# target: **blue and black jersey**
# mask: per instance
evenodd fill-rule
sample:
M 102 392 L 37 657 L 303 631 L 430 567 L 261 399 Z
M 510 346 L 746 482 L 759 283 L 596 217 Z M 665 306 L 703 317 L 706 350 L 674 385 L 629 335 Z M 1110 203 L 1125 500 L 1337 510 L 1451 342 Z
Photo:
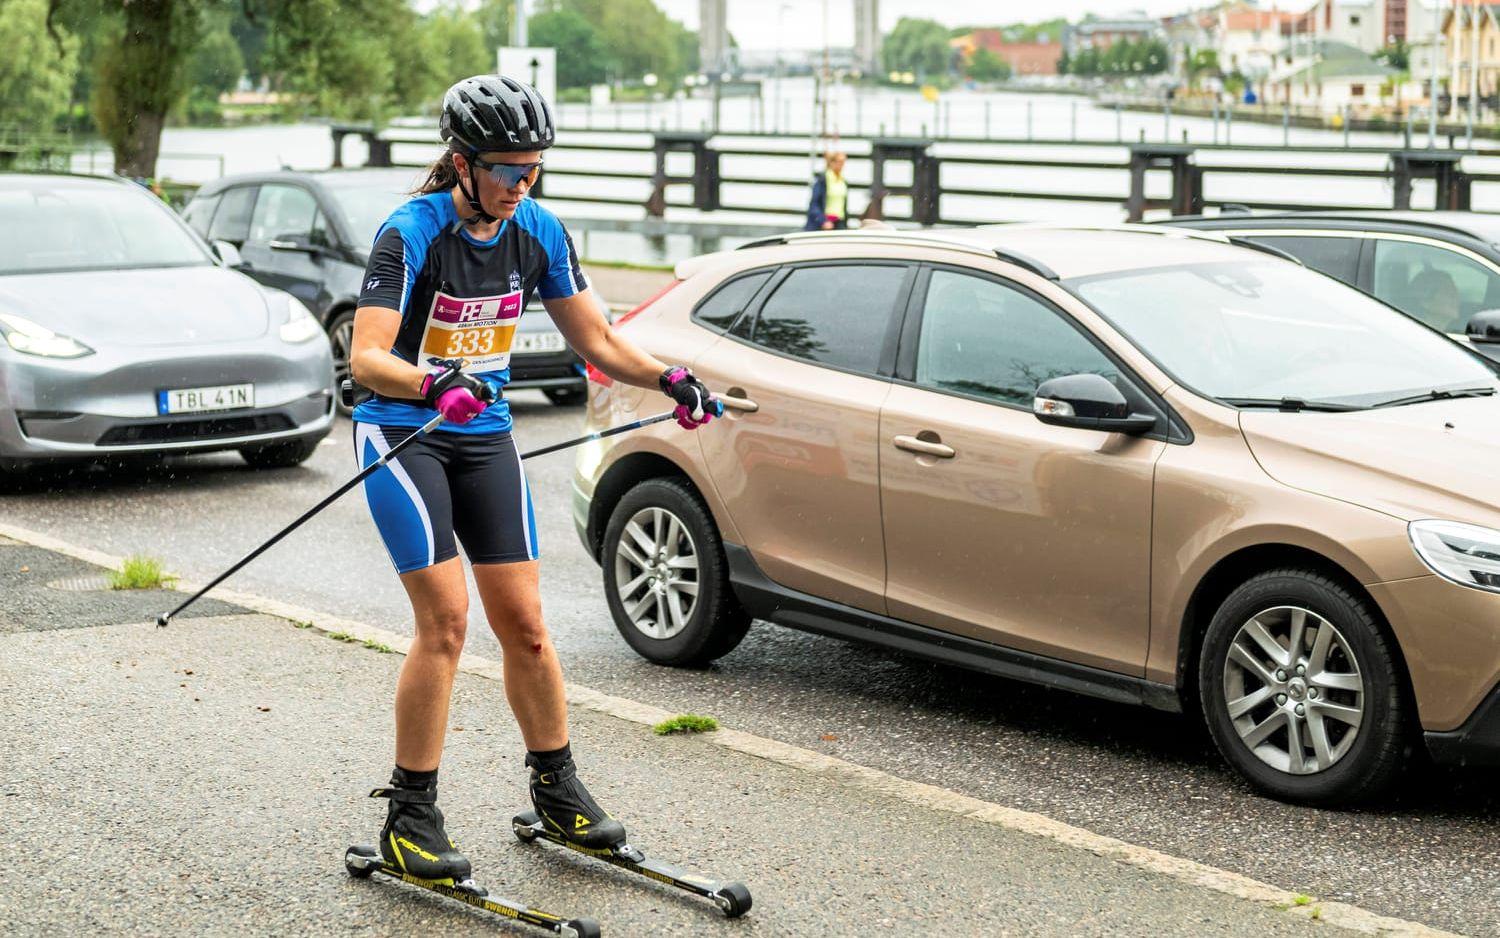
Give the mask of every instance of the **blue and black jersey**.
M 532 199 L 523 199 L 492 240 L 479 242 L 460 224 L 450 192 L 442 192 L 416 197 L 395 210 L 377 234 L 358 305 L 391 308 L 401 313 L 402 319 L 392 354 L 423 368 L 433 359 L 466 359 L 465 369 L 499 390 L 509 381 L 510 346 L 522 312 L 535 290 L 544 299 L 568 298 L 588 287 L 571 239 L 556 216 Z M 356 407 L 354 420 L 390 426 L 420 426 L 436 414 L 421 403 L 376 396 Z M 467 424 L 439 426 L 446 432 L 484 434 L 508 431 L 512 425 L 507 402 L 501 399 Z

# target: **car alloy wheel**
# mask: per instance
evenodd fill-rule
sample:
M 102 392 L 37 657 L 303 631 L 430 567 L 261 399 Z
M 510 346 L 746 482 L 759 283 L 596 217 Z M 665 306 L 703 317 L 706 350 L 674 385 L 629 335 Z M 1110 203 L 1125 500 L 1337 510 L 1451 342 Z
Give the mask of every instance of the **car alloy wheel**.
M 329 334 L 334 369 L 333 386 L 339 411 L 347 416 L 353 409 L 344 406 L 339 390 L 344 380 L 353 376 L 349 360 L 352 347 L 352 338 L 354 326 L 354 316 L 352 312 L 345 312 L 336 318 L 330 329 Z
M 1296 606 L 1274 606 L 1257 613 L 1240 627 L 1227 649 L 1222 686 L 1227 713 L 1242 742 L 1259 760 L 1277 770 L 1298 776 L 1321 772 L 1338 763 L 1352 749 L 1365 717 L 1365 683 L 1351 643 L 1331 622 L 1311 610 Z
M 634 627 L 649 638 L 660 640 L 670 639 L 681 633 L 691 619 L 698 599 L 700 578 L 699 551 L 687 527 L 680 518 L 665 508 L 652 506 L 640 509 L 630 517 L 619 540 L 614 559 L 618 599 Z

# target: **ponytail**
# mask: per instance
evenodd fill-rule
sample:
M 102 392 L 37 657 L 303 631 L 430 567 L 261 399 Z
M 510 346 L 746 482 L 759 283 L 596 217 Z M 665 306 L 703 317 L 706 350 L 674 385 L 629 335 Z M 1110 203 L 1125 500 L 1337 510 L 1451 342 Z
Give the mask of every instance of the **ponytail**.
M 413 191 L 412 195 L 422 195 L 450 191 L 458 182 L 458 174 L 453 161 L 453 151 L 449 149 L 429 167 L 426 179 Z

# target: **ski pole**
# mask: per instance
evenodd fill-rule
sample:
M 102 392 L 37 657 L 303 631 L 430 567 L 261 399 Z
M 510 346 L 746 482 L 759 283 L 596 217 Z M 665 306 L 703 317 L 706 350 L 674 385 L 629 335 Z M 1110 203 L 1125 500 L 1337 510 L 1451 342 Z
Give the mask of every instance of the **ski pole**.
M 370 464 L 328 496 L 169 612 L 157 615 L 156 623 L 160 627 L 166 626 L 171 619 L 193 604 L 212 588 L 225 580 L 395 457 L 419 437 L 437 427 L 445 419 L 438 414 L 426 424 L 398 443 L 378 460 Z M 547 446 L 521 455 L 522 460 L 551 453 L 672 419 L 675 414 L 671 411 L 663 413 L 593 433 L 571 440 Z M 717 411 L 716 416 L 722 416 L 722 405 Z
M 164 627 L 175 616 L 195 602 L 211 589 L 222 582 L 315 515 L 395 457 L 418 438 L 437 427 L 445 418 L 439 413 L 371 464 L 269 539 L 169 612 L 157 615 L 156 621 L 157 627 Z

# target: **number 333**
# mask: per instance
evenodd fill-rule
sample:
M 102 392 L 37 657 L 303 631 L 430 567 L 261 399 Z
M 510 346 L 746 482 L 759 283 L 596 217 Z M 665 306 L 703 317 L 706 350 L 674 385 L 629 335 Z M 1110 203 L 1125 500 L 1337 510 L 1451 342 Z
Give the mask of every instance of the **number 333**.
M 475 355 L 485 354 L 494 350 L 494 329 L 457 330 L 449 339 L 445 352 L 446 356 Z

